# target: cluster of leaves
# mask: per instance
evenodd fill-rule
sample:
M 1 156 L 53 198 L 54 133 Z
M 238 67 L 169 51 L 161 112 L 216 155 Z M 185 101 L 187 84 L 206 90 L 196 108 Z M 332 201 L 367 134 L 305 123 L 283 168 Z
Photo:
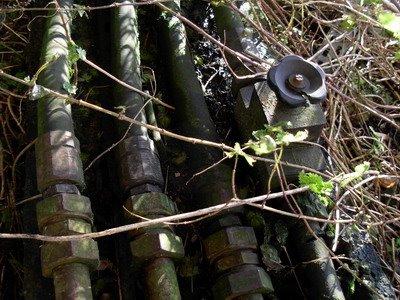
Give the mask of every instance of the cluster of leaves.
M 323 205 L 327 206 L 333 202 L 330 197 L 334 187 L 333 181 L 325 181 L 320 175 L 308 172 L 302 171 L 299 175 L 299 182 L 301 186 L 308 186 L 311 192 L 315 194 Z
M 308 172 L 302 171 L 299 175 L 299 182 L 301 186 L 308 186 L 311 192 L 315 194 L 323 205 L 327 206 L 332 204 L 331 196 L 334 186 L 333 180 L 324 180 L 320 175 Z M 359 180 L 369 170 L 370 166 L 370 162 L 364 162 L 356 166 L 353 172 L 346 174 L 340 174 L 334 179 L 339 182 L 340 187 L 344 188 L 352 182 Z
M 85 60 L 86 58 L 86 51 L 77 45 L 73 42 L 69 42 L 68 45 L 68 62 L 70 70 L 69 71 L 70 76 L 72 76 L 74 72 L 73 68 L 72 66 L 78 62 L 80 60 Z M 77 86 L 67 81 L 63 84 L 64 91 L 65 89 L 69 94 L 74 95 L 76 94 L 77 90 Z
M 252 133 L 255 140 L 249 140 L 244 146 L 253 150 L 255 154 L 259 156 L 266 155 L 272 153 L 285 146 L 287 146 L 291 143 L 303 141 L 308 137 L 308 130 L 299 131 L 295 134 L 285 131 L 284 127 L 285 128 L 290 128 L 291 124 L 289 121 L 285 124 L 278 124 L 274 126 L 266 125 L 264 129 L 257 130 Z M 256 160 L 249 155 L 250 154 L 245 153 L 239 143 L 235 143 L 233 151 L 224 153 L 230 158 L 237 156 L 243 156 L 252 167 Z
M 265 125 L 265 129 L 257 130 L 252 133 L 255 139 L 256 140 L 251 140 L 245 144 L 254 151 L 256 155 L 265 155 L 271 153 L 275 151 L 282 146 L 287 146 L 291 143 L 303 141 L 308 137 L 308 130 L 299 131 L 295 134 L 285 131 L 284 128 L 289 128 L 291 125 L 290 121 L 284 125 L 281 124 L 274 126 Z

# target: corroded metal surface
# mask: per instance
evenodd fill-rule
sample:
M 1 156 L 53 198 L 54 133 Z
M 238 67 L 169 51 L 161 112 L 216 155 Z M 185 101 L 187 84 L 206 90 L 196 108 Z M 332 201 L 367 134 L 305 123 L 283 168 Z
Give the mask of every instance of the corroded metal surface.
M 36 142 L 36 154 L 37 178 L 38 190 L 43 191 L 56 184 L 61 183 L 69 183 L 83 187 L 84 185 L 84 179 L 82 165 L 80 158 L 80 151 L 79 142 L 76 138 L 73 133 L 68 131 L 57 130 L 55 131 L 50 131 L 40 135 Z

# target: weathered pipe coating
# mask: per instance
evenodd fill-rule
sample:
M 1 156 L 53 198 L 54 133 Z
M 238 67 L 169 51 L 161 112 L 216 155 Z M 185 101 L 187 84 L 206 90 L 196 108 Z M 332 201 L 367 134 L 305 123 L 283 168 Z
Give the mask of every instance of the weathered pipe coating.
M 125 208 L 134 214 L 125 214 L 127 223 L 138 221 L 133 215 L 137 215 L 148 218 L 155 218 L 177 214 L 176 206 L 162 191 L 164 183 L 157 151 L 145 127 L 132 126 L 127 134 L 126 138 L 117 146 L 116 153 L 118 173 L 121 189 L 128 198 L 125 203 Z M 131 241 L 130 245 L 133 258 L 136 265 L 140 265 L 143 274 L 146 291 L 148 299 L 181 299 L 175 268 L 173 261 L 183 258 L 184 252 L 182 241 L 170 228 L 165 228 L 161 225 L 129 233 Z M 114 72 L 118 78 L 136 88 L 141 89 L 139 38 L 136 9 L 134 6 L 129 5 L 116 8 L 113 17 L 113 42 Z M 124 107 L 126 115 L 146 124 L 144 104 L 142 95 L 115 84 L 114 91 L 114 105 Z M 117 126 L 120 137 L 124 134 L 128 128 L 125 123 L 119 122 Z
M 87 233 L 91 232 L 93 217 L 89 199 L 81 195 L 78 187 L 84 187 L 82 164 L 79 156 L 80 152 L 79 143 L 74 134 L 73 122 L 71 112 L 71 107 L 64 99 L 47 95 L 38 100 L 38 136 L 36 144 L 36 162 L 38 189 L 43 194 L 43 198 L 37 205 L 37 218 L 39 229 L 42 234 L 55 236 Z M 97 243 L 91 239 L 83 239 L 69 242 L 51 243 L 46 243 L 41 247 L 42 272 L 45 277 L 53 277 L 56 299 L 92 299 L 89 271 L 97 268 L 99 261 Z M 63 84 L 68 83 L 71 75 L 71 68 L 68 58 L 68 46 L 67 31 L 70 27 L 70 16 L 66 13 L 50 13 L 49 22 L 44 40 L 42 64 L 49 63 L 48 67 L 43 71 L 37 83 L 58 92 L 64 93 Z M 58 1 L 61 7 L 71 7 L 74 1 Z
M 261 268 L 257 253 L 258 246 L 253 228 L 243 226 L 239 216 L 231 212 L 222 216 L 218 216 L 204 225 L 203 235 L 204 233 L 203 247 L 205 255 L 213 272 L 212 277 L 213 284 L 212 291 L 215 299 L 259 299 L 273 294 L 273 288 L 268 274 Z M 202 90 L 195 71 L 193 62 L 187 44 L 185 28 L 179 19 L 170 15 L 166 12 L 160 12 L 160 31 L 161 43 L 160 54 L 164 55 L 162 59 L 166 64 L 166 71 L 171 95 L 175 102 L 175 115 L 179 120 L 180 127 L 184 134 L 203 139 L 216 141 L 218 138 L 207 108 Z M 232 198 L 232 193 L 230 181 L 232 169 L 224 164 L 220 164 L 195 179 L 193 186 L 193 200 L 192 207 L 197 208 L 224 203 Z M 217 150 L 199 145 L 190 145 L 187 150 L 191 158 L 190 163 L 192 168 L 199 170 L 213 164 L 220 158 L 222 153 Z M 168 2 L 170 8 L 179 11 L 179 1 Z
M 309 139 L 316 143 L 326 121 L 320 105 L 311 105 L 305 108 L 294 108 L 286 107 L 276 99 L 275 95 L 265 83 L 254 83 L 247 86 L 233 87 L 237 91 L 236 119 L 244 140 L 251 138 L 251 132 L 262 128 L 264 124 L 272 125 L 280 121 L 291 121 L 295 130 L 309 129 Z M 313 299 L 345 299 L 328 249 L 321 239 L 315 239 L 302 223 L 296 223 L 291 232 L 299 261 L 305 262 L 314 261 L 303 266 L 304 274 L 300 279 L 305 283 L 309 297 Z M 240 42 L 244 28 L 239 16 L 228 7 L 223 5 L 214 7 L 216 22 L 220 36 L 225 36 L 227 45 L 240 53 L 252 46 Z M 324 167 L 324 157 L 318 146 L 302 146 L 297 144 L 286 149 L 282 160 L 317 169 L 322 171 Z M 286 179 L 290 182 L 297 182 L 299 169 L 284 168 Z M 234 57 L 228 56 L 229 64 L 241 75 L 244 69 Z M 270 174 L 271 166 L 257 165 L 258 169 L 266 174 Z M 315 223 L 309 223 L 311 227 L 318 231 L 319 225 Z

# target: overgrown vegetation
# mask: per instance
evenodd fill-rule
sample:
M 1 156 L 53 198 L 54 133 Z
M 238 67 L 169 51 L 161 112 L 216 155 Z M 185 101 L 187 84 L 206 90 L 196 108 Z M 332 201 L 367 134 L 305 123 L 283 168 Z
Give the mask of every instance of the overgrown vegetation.
M 400 116 L 400 5 L 398 1 L 364 0 L 342 1 L 248 0 L 249 8 L 254 12 L 255 20 L 247 20 L 247 26 L 254 28 L 265 43 L 279 56 L 295 53 L 320 64 L 328 74 L 327 82 L 329 93 L 325 106 L 328 123 L 320 140 L 329 158 L 330 165 L 325 177 L 308 171 L 300 173 L 299 186 L 307 187 L 329 211 L 328 218 L 340 220 L 354 219 L 358 227 L 368 233 L 399 296 L 400 286 L 399 260 L 400 256 L 400 199 L 398 191 L 400 160 L 399 120 Z M 21 232 L 20 207 L 25 197 L 23 189 L 25 183 L 23 160 L 26 145 L 32 146 L 32 140 L 27 139 L 27 119 L 34 117 L 25 114 L 24 101 L 28 100 L 35 101 L 46 92 L 36 84 L 37 76 L 43 66 L 25 61 L 25 53 L 29 54 L 30 32 L 27 26 L 35 26 L 36 13 L 22 10 L 23 7 L 36 7 L 35 1 L 9 1 L 1 2 L 0 15 L 0 69 L 34 86 L 31 90 L 14 81 L 2 78 L 0 84 L 0 177 L 1 181 L 0 200 L 0 232 Z M 267 126 L 253 133 L 254 138 L 243 145 L 236 143 L 224 152 L 229 158 L 242 157 L 252 166 L 258 157 L 281 151 L 291 143 L 303 142 L 307 137 L 307 132 L 288 133 L 289 124 Z M 80 72 L 77 81 L 63 87 L 70 96 L 76 95 L 80 83 L 89 84 L 96 71 Z M 0 268 L 20 275 L 21 269 L 12 255 L 3 251 L 0 258 Z M 86 58 L 86 51 L 71 41 L 69 48 L 72 75 L 73 64 Z M 280 263 L 266 239 L 262 252 L 265 261 L 276 267 Z M 353 228 L 354 224 L 326 226 L 326 230 L 339 239 L 341 233 Z M 83 5 L 74 5 L 75 17 L 91 17 L 91 11 Z M 166 111 L 158 121 L 159 127 L 168 127 L 170 119 Z M 251 216 L 258 227 L 265 228 L 264 219 Z M 230 5 L 234 11 L 236 7 L 229 1 L 213 1 L 220 5 Z M 286 232 L 277 235 L 286 243 Z M 275 231 L 286 231 L 283 227 L 275 226 Z M 159 106 L 158 111 L 165 111 L 165 107 Z

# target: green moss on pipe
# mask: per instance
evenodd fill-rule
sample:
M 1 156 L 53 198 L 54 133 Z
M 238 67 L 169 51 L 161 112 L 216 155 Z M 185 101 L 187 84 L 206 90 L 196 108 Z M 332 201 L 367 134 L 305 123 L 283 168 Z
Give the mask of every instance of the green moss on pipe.
M 68 60 L 68 46 L 67 31 L 69 28 L 70 15 L 66 13 L 57 13 L 49 19 L 46 32 L 44 39 L 44 45 L 41 63 L 42 65 L 49 63 L 46 69 L 40 75 L 38 79 L 38 84 L 46 87 L 61 93 L 67 93 L 63 88 L 64 83 L 69 81 L 71 75 Z M 49 131 L 58 130 L 74 131 L 71 113 L 71 105 L 66 103 L 65 99 L 47 95 L 38 101 L 38 133 L 39 135 Z M 60 6 L 72 6 L 73 1 L 69 0 L 59 1 Z
M 167 258 L 157 258 L 148 264 L 145 270 L 145 280 L 147 292 L 148 299 L 155 300 L 177 300 L 181 299 L 181 297 L 174 264 L 171 259 Z
M 130 6 L 122 6 L 114 10 L 112 22 L 113 42 L 113 68 L 116 75 L 119 79 L 138 89 L 142 90 L 142 83 L 140 73 L 140 52 L 139 35 L 137 21 L 137 11 Z M 141 122 L 146 123 L 145 109 L 142 109 L 144 104 L 143 97 L 137 93 L 115 83 L 114 90 L 114 97 L 115 105 L 120 107 L 125 110 L 126 115 Z M 130 132 L 135 135 L 147 135 L 147 129 L 144 127 L 132 126 Z M 121 134 L 125 132 L 128 126 L 125 122 L 119 122 L 118 129 Z M 128 1 L 120 1 L 123 2 L 130 2 Z

